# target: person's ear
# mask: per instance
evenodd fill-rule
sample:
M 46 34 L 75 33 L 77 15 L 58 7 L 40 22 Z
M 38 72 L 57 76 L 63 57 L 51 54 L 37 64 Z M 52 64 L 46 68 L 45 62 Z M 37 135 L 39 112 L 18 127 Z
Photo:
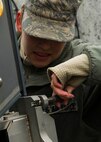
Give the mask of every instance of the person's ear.
M 21 34 L 22 30 L 22 16 L 23 16 L 21 11 L 18 11 L 17 15 L 16 16 L 16 26 L 17 32 L 20 32 Z

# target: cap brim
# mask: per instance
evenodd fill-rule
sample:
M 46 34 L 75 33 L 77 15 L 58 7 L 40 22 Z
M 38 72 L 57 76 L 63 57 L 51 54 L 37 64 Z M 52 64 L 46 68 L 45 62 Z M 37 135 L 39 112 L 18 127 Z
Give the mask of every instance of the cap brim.
M 61 42 L 66 42 L 70 41 L 74 38 L 75 34 L 75 23 L 74 21 L 70 22 L 63 22 L 50 19 L 47 19 L 43 17 L 37 16 L 33 14 L 30 12 L 27 13 L 26 9 L 24 12 L 23 18 L 22 25 L 23 30 L 29 35 L 41 38 L 53 40 Z

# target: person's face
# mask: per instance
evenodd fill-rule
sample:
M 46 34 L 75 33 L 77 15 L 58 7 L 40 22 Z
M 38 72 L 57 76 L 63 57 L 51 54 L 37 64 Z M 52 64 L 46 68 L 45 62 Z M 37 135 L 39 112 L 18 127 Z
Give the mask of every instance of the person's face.
M 60 56 L 64 48 L 64 44 L 66 43 L 60 42 L 49 40 L 39 38 L 27 35 L 24 31 L 22 31 L 21 40 L 21 44 L 22 44 L 24 49 L 24 53 L 27 57 L 27 58 L 31 64 L 35 66 L 35 67 L 42 68 L 47 66 L 55 60 Z

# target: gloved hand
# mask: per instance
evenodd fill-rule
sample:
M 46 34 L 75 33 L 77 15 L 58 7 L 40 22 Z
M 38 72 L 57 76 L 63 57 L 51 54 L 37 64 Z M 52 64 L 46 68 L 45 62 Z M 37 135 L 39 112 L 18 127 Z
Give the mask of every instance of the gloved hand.
M 65 104 L 67 104 L 69 99 L 73 98 L 75 96 L 72 93 L 73 90 L 77 87 L 85 80 L 89 73 L 89 62 L 88 58 L 86 54 L 83 54 L 79 55 L 69 60 L 54 67 L 47 68 L 49 69 L 47 70 L 49 78 L 51 82 L 51 86 L 53 90 L 53 94 L 55 94 L 59 96 L 63 99 Z
M 57 95 L 60 99 L 61 98 L 62 101 L 58 101 L 56 102 L 56 106 L 60 108 L 61 107 L 61 103 L 65 105 L 67 105 L 69 100 L 75 97 L 74 96 L 72 93 L 72 92 L 75 88 L 76 87 L 68 86 L 64 89 L 63 90 L 63 86 L 59 81 L 55 74 L 53 73 L 51 77 L 51 86 L 53 90 L 53 92 L 52 96 L 53 96 Z

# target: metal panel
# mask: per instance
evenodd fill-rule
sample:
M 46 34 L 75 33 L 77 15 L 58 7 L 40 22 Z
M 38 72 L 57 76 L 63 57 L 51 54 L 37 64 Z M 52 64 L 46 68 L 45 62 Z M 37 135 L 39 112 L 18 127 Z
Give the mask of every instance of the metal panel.
M 6 119 L 0 122 L 0 141 L 5 142 L 32 142 L 30 134 L 29 124 L 28 123 L 27 117 L 26 115 L 12 114 L 14 113 L 10 114 L 7 116 L 6 114 Z
M 20 92 L 22 91 L 22 92 L 26 91 L 24 89 L 24 85 L 23 83 L 21 70 L 20 59 L 17 51 L 16 34 L 15 36 L 14 26 L 13 22 L 11 9 L 10 2 L 9 0 L 2 0 L 4 7 L 3 15 L 0 18 L 0 115 L 1 117 L 8 108 L 18 99 L 21 94 Z

